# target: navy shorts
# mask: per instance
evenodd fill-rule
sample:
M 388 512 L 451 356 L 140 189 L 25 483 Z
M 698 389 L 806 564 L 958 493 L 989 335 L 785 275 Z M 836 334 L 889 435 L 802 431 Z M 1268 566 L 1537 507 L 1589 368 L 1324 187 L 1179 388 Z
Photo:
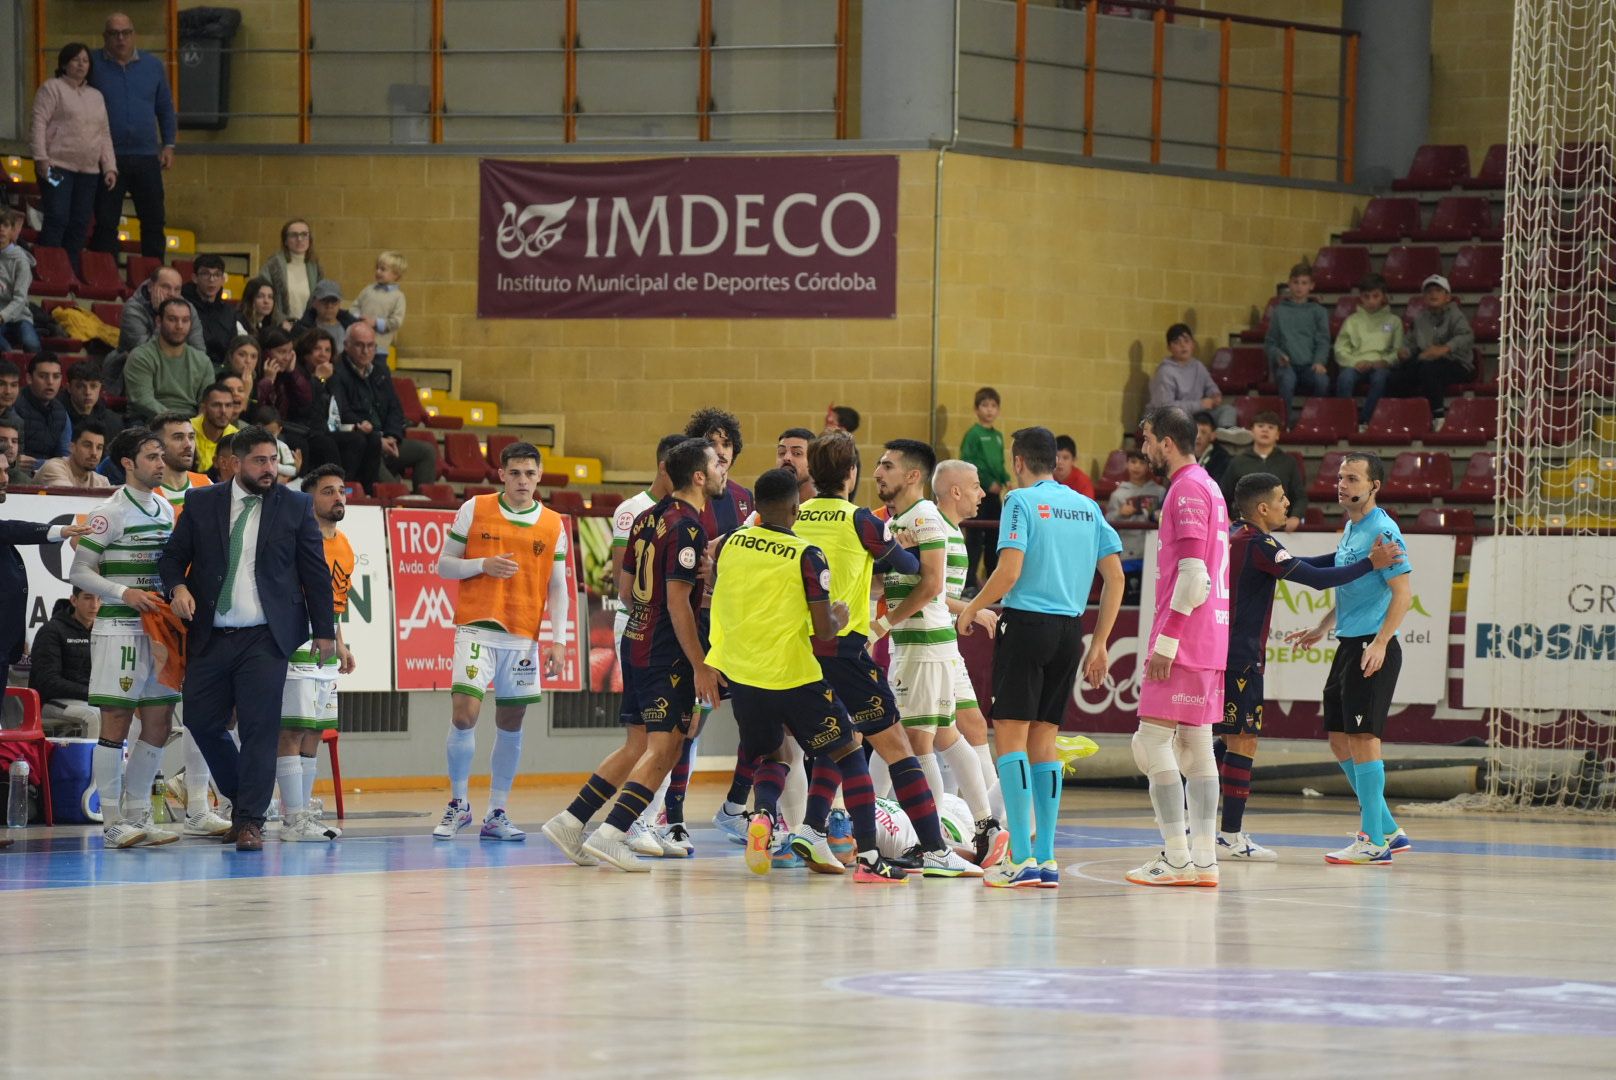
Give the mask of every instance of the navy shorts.
M 741 745 L 747 756 L 755 758 L 774 754 L 789 731 L 808 755 L 835 754 L 850 745 L 853 737 L 853 724 L 841 702 L 826 681 L 821 681 L 785 690 L 770 690 L 732 683 L 734 709 Z
M 1225 675 L 1224 712 L 1223 719 L 1214 725 L 1214 733 L 1221 735 L 1256 735 L 1261 733 L 1264 693 L 1264 673 L 1260 666 L 1254 665 L 1246 668 L 1227 671 Z
M 619 719 L 626 724 L 643 725 L 649 733 L 688 732 L 696 700 L 693 671 L 688 663 L 682 661 L 674 665 L 635 669 L 624 666 L 624 703 Z
M 867 736 L 878 734 L 897 723 L 899 714 L 894 695 L 884 672 L 864 649 L 856 656 L 824 656 L 818 657 L 824 679 L 841 703 L 858 733 Z

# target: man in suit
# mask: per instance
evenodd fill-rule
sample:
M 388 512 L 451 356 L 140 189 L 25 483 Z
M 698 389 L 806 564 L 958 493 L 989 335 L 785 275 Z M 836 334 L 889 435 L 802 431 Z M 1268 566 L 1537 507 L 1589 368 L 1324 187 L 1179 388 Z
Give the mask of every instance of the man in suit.
M 277 483 L 278 457 L 275 437 L 263 427 L 250 426 L 233 437 L 240 468 L 232 482 L 191 489 L 174 532 L 159 559 L 159 572 L 176 614 L 190 623 L 184 685 L 185 719 L 211 769 L 216 786 L 233 804 L 232 829 L 222 838 L 240 851 L 261 851 L 264 815 L 273 794 L 283 689 L 291 654 L 310 638 L 317 663 L 336 655 L 332 589 L 310 496 Z M 226 728 L 234 710 L 241 743 L 239 753 Z

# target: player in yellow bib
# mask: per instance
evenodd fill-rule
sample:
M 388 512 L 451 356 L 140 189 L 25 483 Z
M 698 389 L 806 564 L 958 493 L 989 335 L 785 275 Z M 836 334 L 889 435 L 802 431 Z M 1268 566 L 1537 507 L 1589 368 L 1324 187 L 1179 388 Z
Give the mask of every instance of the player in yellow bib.
M 323 730 L 337 728 L 337 676 L 352 673 L 356 660 L 343 638 L 342 623 L 348 611 L 348 596 L 357 560 L 350 541 L 336 526 L 346 515 L 346 480 L 342 467 L 329 463 L 312 471 L 301 483 L 302 490 L 311 496 L 314 516 L 322 534 L 324 555 L 330 574 L 334 605 L 337 655 L 322 662 L 314 654 L 310 640 L 291 655 L 284 689 L 276 775 L 282 803 L 283 826 L 279 836 L 284 842 L 336 840 L 342 831 L 323 822 L 320 809 L 312 800 Z
M 519 441 L 501 451 L 502 493 L 474 497 L 461 507 L 448 533 L 436 568 L 440 577 L 460 581 L 452 675 L 452 720 L 446 751 L 452 798 L 433 835 L 448 840 L 473 821 L 467 795 L 475 742 L 474 730 L 486 692 L 494 690 L 496 735 L 492 754 L 489 808 L 479 833 L 483 839 L 521 841 L 526 835 L 509 821 L 505 811 L 519 762 L 525 708 L 541 699 L 540 670 L 554 678 L 564 662 L 570 599 L 566 582 L 567 536 L 560 516 L 536 501 L 543 458 L 534 445 Z M 548 611 L 553 633 L 541 664 L 539 637 Z

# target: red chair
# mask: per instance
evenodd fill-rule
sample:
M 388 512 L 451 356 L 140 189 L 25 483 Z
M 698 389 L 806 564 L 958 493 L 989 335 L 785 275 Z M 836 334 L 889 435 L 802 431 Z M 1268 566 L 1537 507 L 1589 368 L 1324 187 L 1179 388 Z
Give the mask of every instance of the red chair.
M 1422 438 L 1432 430 L 1432 415 L 1429 403 L 1423 398 L 1383 398 L 1378 404 L 1364 432 L 1348 436 L 1348 442 L 1354 445 L 1407 445 L 1417 438 Z
M 1237 336 L 1241 342 L 1261 342 L 1265 339 L 1274 309 L 1283 298 L 1276 294 L 1267 303 L 1256 326 L 1240 330 Z
M 444 430 L 457 430 L 463 427 L 463 419 L 458 417 L 433 416 L 427 412 L 420 399 L 418 389 L 411 378 L 394 375 L 393 382 L 395 392 L 398 396 L 403 414 L 408 425 Z
M 182 284 L 189 284 L 193 282 L 194 278 L 194 260 L 186 259 L 176 259 L 171 264 L 174 269 L 180 273 L 182 280 Z
M 1496 480 L 1496 466 L 1495 455 L 1491 452 L 1480 452 L 1471 456 L 1463 476 L 1454 490 L 1448 492 L 1445 497 L 1448 502 L 1473 503 L 1491 503 L 1495 500 Z
M 1482 444 L 1492 441 L 1497 435 L 1497 402 L 1495 398 L 1464 397 L 1454 399 L 1448 404 L 1443 429 L 1425 434 L 1423 441 L 1428 444 L 1444 446 Z
M 1456 541 L 1456 556 L 1466 556 L 1472 553 L 1475 535 L 1477 530 L 1474 510 L 1468 509 L 1427 507 L 1420 510 L 1416 519 L 1405 531 L 1412 534 L 1441 534 L 1454 536 Z
M 1457 293 L 1492 293 L 1501 286 L 1503 272 L 1502 259 L 1503 249 L 1501 245 L 1465 245 L 1457 252 L 1449 278 L 1453 291 Z
M 162 264 L 162 258 L 133 254 L 126 257 L 125 276 L 129 295 L 133 295 L 140 285 L 149 280 L 151 273 Z
M 65 250 L 61 248 L 37 246 L 33 251 L 35 262 L 32 285 L 30 289 L 31 295 L 61 297 L 73 295 L 83 286 L 74 273 Z
M 1414 236 L 1420 228 L 1420 204 L 1417 198 L 1379 197 L 1370 199 L 1357 226 L 1342 233 L 1340 239 L 1346 243 L 1388 243 Z
M 1556 182 L 1561 188 L 1579 189 L 1609 174 L 1612 170 L 1612 157 L 1610 145 L 1600 142 L 1578 142 L 1563 145 L 1559 150 L 1556 163 Z
M 1425 303 L 1421 294 L 1417 293 L 1408 301 L 1402 316 L 1406 332 L 1412 332 L 1416 314 L 1425 308 Z
M 1477 305 L 1475 313 L 1470 320 L 1475 339 L 1478 343 L 1492 343 L 1500 340 L 1501 324 L 1501 299 L 1496 295 L 1490 294 L 1481 298 Z
M 1249 428 L 1257 414 L 1266 411 L 1274 412 L 1281 417 L 1281 430 L 1285 427 L 1285 412 L 1282 399 L 1276 396 L 1245 396 L 1232 399 L 1236 410 L 1237 422 L 1239 426 Z
M 489 465 L 474 433 L 450 431 L 444 434 L 444 451 L 445 465 L 441 472 L 448 480 L 463 483 L 498 480 L 498 469 Z
M 418 492 L 432 502 L 447 503 L 455 501 L 454 488 L 448 483 L 436 482 L 419 485 Z
M 1127 453 L 1122 450 L 1113 450 L 1108 455 L 1100 474 L 1095 480 L 1097 501 L 1104 503 L 1119 484 L 1127 478 Z
M 408 484 L 401 482 L 387 482 L 379 481 L 374 485 L 373 492 L 374 498 L 383 503 L 391 503 L 410 495 L 410 490 Z
M 1439 248 L 1428 246 L 1400 246 L 1389 249 L 1381 271 L 1389 291 L 1399 293 L 1420 292 L 1424 279 L 1431 275 L 1443 273 L 1443 262 Z
M 86 250 L 81 253 L 81 282 L 76 294 L 80 298 L 94 300 L 123 300 L 129 293 L 123 281 L 114 256 L 105 252 Z
M 1508 164 L 1507 148 L 1505 144 L 1494 144 L 1488 149 L 1481 166 L 1474 177 L 1464 182 L 1462 186 L 1474 190 L 1487 190 L 1502 191 L 1505 186 Z
M 1384 487 L 1384 496 L 1393 499 L 1427 499 L 1442 495 L 1452 488 L 1454 479 L 1451 459 L 1446 452 L 1420 451 L 1406 451 L 1399 454 L 1393 464 Z
M 1422 145 L 1416 152 L 1407 176 L 1392 181 L 1392 189 L 1396 191 L 1443 191 L 1464 184 L 1471 176 L 1468 147 L 1462 145 Z
M 42 704 L 38 693 L 32 689 L 21 687 L 6 687 L 5 698 L 16 698 L 22 706 L 23 718 L 19 728 L 0 729 L 0 743 L 38 744 L 41 768 L 37 769 L 46 825 L 54 825 L 53 806 L 50 781 L 50 759 L 51 745 L 42 727 Z
M 1312 276 L 1315 289 L 1323 294 L 1353 290 L 1361 280 L 1371 272 L 1370 252 L 1364 247 L 1334 245 L 1321 248 L 1312 262 Z
M 555 512 L 576 517 L 584 516 L 587 511 L 583 497 L 580 493 L 566 490 L 553 491 L 544 501 Z
M 509 434 L 490 434 L 486 441 L 486 456 L 491 465 L 497 468 L 500 460 L 501 455 L 505 448 L 519 441 L 519 437 Z
M 1568 372 L 1567 384 L 1575 391 L 1601 395 L 1607 397 L 1616 395 L 1616 348 L 1608 346 L 1601 348 L 1586 348 L 1575 358 Z
M 1260 347 L 1239 346 L 1231 348 L 1220 348 L 1213 355 L 1210 372 L 1220 389 L 1227 395 L 1233 396 L 1264 385 L 1268 379 L 1268 365 L 1264 350 Z
M 570 474 L 554 472 L 542 472 L 540 480 L 541 486 L 548 488 L 567 488 L 570 483 Z
M 1307 490 L 1308 498 L 1315 500 L 1332 500 L 1336 498 L 1338 474 L 1346 453 L 1342 451 L 1331 451 L 1326 453 L 1320 464 L 1319 470 Z
M 615 492 L 596 492 L 591 494 L 589 501 L 591 512 L 598 516 L 610 516 L 617 508 L 623 500 L 623 496 Z
M 337 819 L 341 820 L 345 817 L 344 796 L 341 778 L 340 761 L 338 748 L 339 732 L 335 729 L 323 729 L 322 734 L 322 742 L 328 751 Z
M 1323 532 L 1334 531 L 1333 527 L 1327 520 L 1321 507 L 1314 505 L 1310 505 L 1305 512 L 1300 530 L 1310 532 Z
M 1428 225 L 1414 233 L 1414 238 L 1425 241 L 1467 240 L 1492 230 L 1492 221 L 1489 198 L 1484 196 L 1447 196 L 1440 200 Z
M 1348 293 L 1338 299 L 1330 316 L 1330 334 L 1333 339 L 1339 336 L 1343 324 L 1361 305 L 1361 298 L 1355 293 Z
M 1357 410 L 1353 399 L 1330 397 L 1311 397 L 1304 400 L 1299 420 L 1287 435 L 1287 442 L 1297 445 L 1333 445 L 1355 433 L 1357 428 Z
M 91 313 L 100 321 L 114 328 L 120 327 L 123 308 L 123 303 L 93 303 L 91 307 Z

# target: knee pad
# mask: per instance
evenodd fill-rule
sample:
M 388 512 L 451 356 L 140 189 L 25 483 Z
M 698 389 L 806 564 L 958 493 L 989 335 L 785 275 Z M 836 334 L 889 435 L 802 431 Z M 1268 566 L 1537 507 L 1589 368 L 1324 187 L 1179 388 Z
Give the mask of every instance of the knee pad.
M 1131 742 L 1135 761 L 1142 773 L 1148 777 L 1163 773 L 1177 774 L 1179 769 L 1174 749 L 1174 730 L 1157 724 L 1141 723 Z
M 1216 777 L 1218 773 L 1216 758 L 1212 744 L 1212 731 L 1209 725 L 1179 725 L 1174 737 L 1175 746 L 1183 774 L 1187 777 Z

